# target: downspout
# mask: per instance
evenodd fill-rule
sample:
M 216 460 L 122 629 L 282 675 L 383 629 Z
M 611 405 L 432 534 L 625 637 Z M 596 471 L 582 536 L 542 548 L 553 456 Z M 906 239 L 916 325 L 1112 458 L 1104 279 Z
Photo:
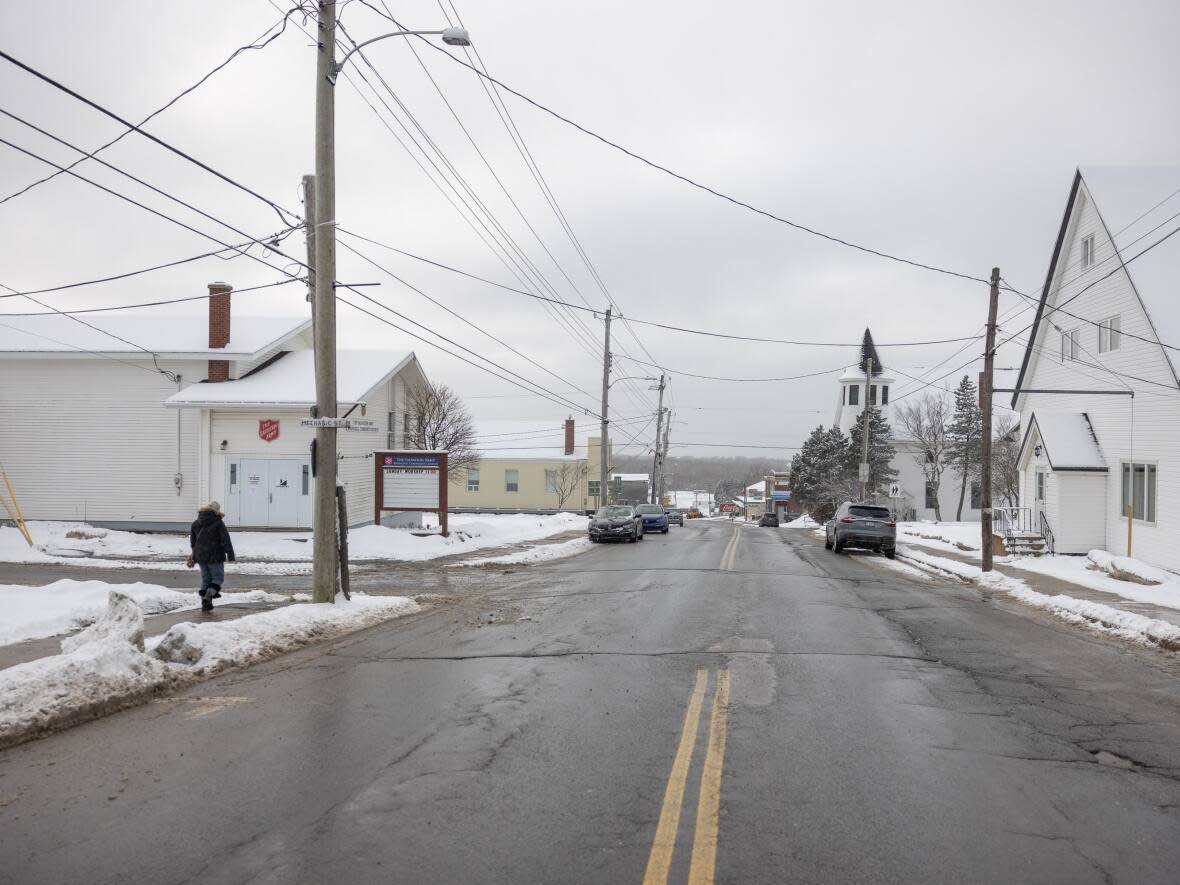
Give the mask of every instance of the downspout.
M 181 496 L 184 480 L 182 469 L 182 454 L 181 450 L 182 440 L 182 418 L 183 410 L 177 407 L 177 437 L 176 456 L 177 460 L 176 471 L 174 478 L 174 484 L 176 488 L 176 495 Z M 177 391 L 181 390 L 182 375 L 176 375 Z

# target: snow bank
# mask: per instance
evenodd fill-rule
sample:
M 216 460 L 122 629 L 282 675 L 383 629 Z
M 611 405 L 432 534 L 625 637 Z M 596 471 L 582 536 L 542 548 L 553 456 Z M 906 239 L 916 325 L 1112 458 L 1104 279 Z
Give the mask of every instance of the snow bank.
M 1136 560 L 1114 556 L 1105 551 L 1093 550 L 1086 557 L 1055 555 L 1036 557 L 1018 558 L 1007 561 L 1007 565 L 1020 570 L 1050 576 L 1076 585 L 1133 601 L 1180 609 L 1180 576 L 1158 569 Z M 1115 576 L 1116 571 L 1126 576 L 1136 575 L 1137 579 Z
M 0 645 L 67 633 L 93 623 L 108 609 L 109 592 L 115 591 L 130 599 L 143 615 L 150 615 L 199 608 L 200 600 L 195 590 L 186 592 L 144 583 L 112 584 L 96 580 L 84 581 L 62 580 L 44 586 L 0 585 L 0 611 L 4 612 L 0 625 Z M 256 590 L 247 592 L 223 594 L 222 602 L 288 602 L 292 597 Z
M 194 682 L 230 667 L 257 662 L 316 640 L 331 638 L 418 610 L 418 605 L 409 598 L 354 596 L 351 602 L 341 600 L 335 605 L 298 604 L 221 623 L 179 624 L 143 647 L 143 613 L 130 597 L 117 591 L 109 593 L 108 610 L 89 629 L 64 641 L 62 654 L 25 663 L 0 671 L 0 747 L 137 703 L 153 693 Z
M 806 513 L 801 516 L 789 522 L 783 524 L 783 528 L 815 528 L 820 525 Z
M 1086 555 L 1090 562 L 1117 579 L 1131 581 L 1147 585 L 1160 585 L 1175 579 L 1170 573 L 1129 557 L 1113 555 L 1103 550 L 1092 550 Z
M 0 562 L 73 564 L 94 568 L 140 568 L 149 563 L 152 569 L 183 570 L 189 548 L 187 534 L 157 534 L 108 530 L 77 523 L 44 521 L 29 524 L 36 544 L 30 549 L 16 528 L 0 527 Z M 571 512 L 549 515 L 507 514 L 452 514 L 449 519 L 450 536 L 416 535 L 408 529 L 367 526 L 350 531 L 350 554 L 354 560 L 384 560 L 417 561 L 544 538 L 570 530 L 586 528 L 585 517 Z M 278 574 L 301 573 L 310 570 L 312 551 L 312 532 L 231 532 L 238 561 L 230 567 L 231 571 L 243 574 Z
M 981 530 L 979 522 L 920 522 L 899 522 L 897 526 L 898 539 L 909 543 L 941 549 L 954 549 L 971 552 L 977 555 L 981 542 Z
M 534 546 L 512 553 L 494 557 L 465 560 L 455 564 L 455 567 L 526 564 L 559 559 L 576 555 L 583 552 L 593 546 L 588 538 L 577 538 L 555 544 Z

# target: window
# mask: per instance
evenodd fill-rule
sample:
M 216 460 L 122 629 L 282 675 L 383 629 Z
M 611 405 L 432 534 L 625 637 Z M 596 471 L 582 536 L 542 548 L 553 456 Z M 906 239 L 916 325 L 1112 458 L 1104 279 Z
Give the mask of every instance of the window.
M 411 432 L 411 417 L 408 411 L 403 414 L 403 432 L 404 444 L 408 446 L 409 444 L 409 439 Z
M 396 422 L 396 416 L 394 411 L 387 412 L 387 448 L 392 449 L 397 449 L 396 434 L 397 425 Z
M 505 491 L 514 493 L 519 491 L 519 472 L 515 469 L 507 469 L 505 472 Z
M 859 402 L 859 385 L 850 385 L 848 388 L 848 405 L 857 405 Z
M 1043 471 L 1036 471 L 1036 501 L 1041 503 L 1045 502 L 1046 473 Z
M 970 505 L 971 509 L 979 510 L 982 506 L 981 485 L 981 481 L 972 481 L 970 488 Z
M 877 385 L 870 385 L 869 390 L 868 403 L 871 405 L 876 405 L 877 399 Z
M 889 389 L 887 385 L 881 385 L 881 405 L 887 405 L 889 401 L 888 391 Z
M 545 489 L 546 493 L 557 493 L 558 489 L 558 471 L 551 469 L 545 469 Z
M 1122 463 L 1122 499 L 1124 516 L 1128 505 L 1132 508 L 1133 519 L 1149 522 L 1156 522 L 1156 508 L 1157 466 L 1153 464 L 1141 463 Z
M 600 480 L 588 480 L 587 487 L 587 493 L 588 497 L 598 498 L 600 494 Z
M 1079 355 L 1080 347 L 1080 333 L 1078 329 L 1067 331 L 1062 331 L 1061 336 L 1061 357 L 1063 362 L 1077 360 Z
M 302 496 L 306 496 L 309 494 L 310 476 L 310 465 L 304 464 L 302 467 L 301 492 Z
M 891 515 L 890 510 L 885 507 L 864 506 L 854 505 L 849 508 L 849 515 L 855 517 L 884 520 L 891 520 Z
M 1117 316 L 1102 321 L 1098 325 L 1098 353 L 1103 353 L 1119 349 L 1121 344 L 1121 318 Z
M 478 468 L 467 468 L 467 492 L 478 492 L 480 484 L 480 472 Z
M 1095 250 L 1095 239 L 1093 233 L 1083 239 L 1081 245 L 1081 265 L 1082 269 L 1086 269 L 1090 267 L 1094 264 Z
M 935 487 L 933 483 L 928 480 L 925 485 L 925 507 L 929 509 L 935 509 L 937 506 L 937 495 Z
M 231 487 L 237 485 L 238 481 L 238 464 L 232 462 L 229 466 L 229 482 Z

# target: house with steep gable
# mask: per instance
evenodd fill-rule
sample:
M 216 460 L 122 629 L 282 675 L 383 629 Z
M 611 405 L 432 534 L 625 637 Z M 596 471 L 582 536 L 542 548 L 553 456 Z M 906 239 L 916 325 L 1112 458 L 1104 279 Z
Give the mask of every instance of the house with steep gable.
M 1180 397 L 1180 237 L 1175 216 L 1180 210 L 1180 168 L 1082 167 L 1075 172 L 1011 404 L 1021 415 L 1020 508 L 1057 552 L 1083 554 L 1093 547 L 1133 556 L 1173 570 L 1180 570 Z

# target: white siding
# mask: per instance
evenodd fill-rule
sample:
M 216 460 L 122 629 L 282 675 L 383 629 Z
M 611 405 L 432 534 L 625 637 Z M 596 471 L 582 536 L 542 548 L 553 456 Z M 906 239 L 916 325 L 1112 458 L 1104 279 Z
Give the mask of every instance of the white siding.
M 1060 359 L 1060 335 L 1048 322 L 1042 320 L 1035 343 L 1045 350 L 1033 353 L 1022 386 L 1061 389 L 1124 389 L 1124 382 L 1135 388 L 1134 402 L 1127 396 L 1081 395 L 1022 395 L 1016 405 L 1025 426 L 1034 411 L 1087 412 L 1110 470 L 1108 492 L 1105 496 L 1105 549 L 1121 554 L 1126 552 L 1126 522 L 1121 512 L 1120 464 L 1134 453 L 1134 459 L 1159 463 L 1157 524 L 1135 523 L 1133 555 L 1166 568 L 1180 570 L 1180 504 L 1180 393 L 1161 347 L 1128 336 L 1151 337 L 1149 325 L 1126 273 L 1121 270 L 1069 302 L 1066 311 L 1096 321 L 1120 315 L 1123 333 L 1120 350 L 1098 354 L 1097 327 L 1046 309 L 1047 318 L 1064 329 L 1080 328 L 1083 361 L 1137 376 L 1153 383 L 1141 383 Z M 1088 196 L 1068 228 L 1049 300 L 1050 306 L 1069 297 L 1108 272 L 1112 264 L 1100 264 L 1114 249 Z M 1080 239 L 1095 234 L 1097 266 L 1083 276 L 1080 267 Z M 1031 493 L 1022 498 L 1023 506 L 1031 506 Z M 1067 284 L 1059 295 L 1062 280 Z
M 903 497 L 914 510 L 918 519 L 933 520 L 937 517 L 934 508 L 925 508 L 925 473 L 915 456 L 922 450 L 913 442 L 900 441 L 894 443 L 895 455 L 891 463 L 898 472 L 898 482 L 902 485 Z M 951 466 L 942 473 L 939 494 L 942 521 L 953 521 L 957 517 L 962 477 Z M 962 521 L 979 521 L 980 511 L 971 507 L 970 479 L 963 498 Z
M 180 414 L 162 405 L 178 386 L 156 371 L 150 361 L 77 358 L 7 358 L 0 363 L 0 452 L 26 518 L 176 524 L 191 522 L 199 501 L 198 453 L 199 417 L 195 412 Z M 159 366 L 181 375 L 183 387 L 206 377 L 205 362 L 161 361 Z M 177 420 L 181 429 L 179 469 L 183 482 L 179 495 L 173 479 L 178 470 Z

